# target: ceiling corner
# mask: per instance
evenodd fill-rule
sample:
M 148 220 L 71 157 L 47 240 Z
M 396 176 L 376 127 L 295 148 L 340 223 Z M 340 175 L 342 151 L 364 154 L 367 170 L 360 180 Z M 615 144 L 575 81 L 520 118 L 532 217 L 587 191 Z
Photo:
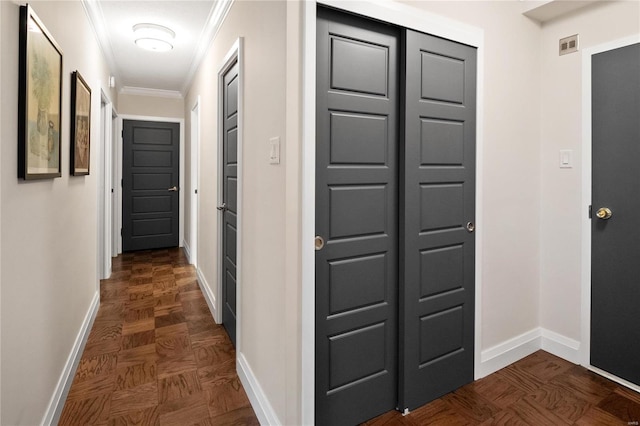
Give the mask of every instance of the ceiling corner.
M 102 9 L 98 0 L 81 0 L 83 7 L 95 34 L 98 43 L 112 75 L 116 77 L 117 82 L 120 78 L 120 73 L 110 42 Z
M 215 38 L 223 23 L 234 1 L 235 0 L 216 0 L 212 8 L 200 38 L 197 49 L 188 72 L 186 75 L 181 92 L 186 96 L 196 72 L 203 60 L 211 44 Z

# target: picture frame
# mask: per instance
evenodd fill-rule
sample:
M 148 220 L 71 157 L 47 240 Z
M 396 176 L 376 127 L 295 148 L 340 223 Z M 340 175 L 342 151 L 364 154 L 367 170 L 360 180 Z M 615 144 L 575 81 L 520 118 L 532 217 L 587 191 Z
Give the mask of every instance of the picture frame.
M 78 71 L 73 71 L 71 78 L 71 120 L 70 125 L 71 145 L 71 175 L 76 176 L 89 175 L 90 163 L 90 143 L 91 121 L 91 90 L 89 86 Z
M 63 54 L 60 47 L 30 6 L 20 6 L 19 47 L 19 84 L 18 107 L 18 177 L 27 180 L 61 177 L 61 153 L 62 89 Z

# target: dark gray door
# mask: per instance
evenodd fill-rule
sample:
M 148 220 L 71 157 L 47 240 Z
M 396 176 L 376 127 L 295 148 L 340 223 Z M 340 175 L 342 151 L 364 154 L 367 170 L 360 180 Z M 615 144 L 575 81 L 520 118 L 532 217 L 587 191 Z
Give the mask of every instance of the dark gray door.
M 640 386 L 640 229 L 638 222 L 640 208 L 640 43 L 630 46 L 594 55 L 592 61 L 592 197 L 593 206 L 592 227 L 592 296 L 591 329 L 591 364 Z M 607 219 L 608 213 L 604 208 L 608 208 L 612 216 Z
M 401 282 L 400 293 L 401 337 L 400 344 L 401 362 L 400 408 L 413 409 L 473 380 L 474 340 L 475 237 L 473 233 L 475 216 L 475 147 L 476 49 L 435 37 L 406 30 L 406 71 L 404 133 L 405 145 L 400 204 L 401 214 Z
M 324 247 L 316 252 L 316 377 L 316 423 L 320 425 L 355 424 L 397 407 L 397 220 L 398 36 L 395 28 L 332 12 L 321 8 L 318 12 L 317 41 L 316 233 L 324 240 Z
M 223 156 L 222 160 L 223 174 L 223 204 L 219 208 L 223 216 L 222 227 L 222 262 L 223 268 L 222 272 L 223 288 L 222 292 L 223 308 L 223 324 L 235 346 L 236 343 L 236 274 L 237 252 L 236 248 L 237 238 L 237 173 L 238 169 L 237 146 L 238 124 L 238 67 L 237 62 L 223 76 Z
M 175 123 L 123 120 L 123 226 L 122 231 L 124 251 L 140 250 L 178 246 L 179 242 L 179 124 Z

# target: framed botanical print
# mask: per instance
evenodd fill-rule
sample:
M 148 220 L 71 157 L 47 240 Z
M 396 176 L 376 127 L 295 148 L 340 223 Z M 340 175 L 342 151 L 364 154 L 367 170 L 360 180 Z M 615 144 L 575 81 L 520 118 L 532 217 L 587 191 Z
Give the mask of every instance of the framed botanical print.
M 18 145 L 18 172 L 19 178 L 28 179 L 54 178 L 61 176 L 60 132 L 61 128 L 62 84 L 63 52 L 30 6 L 20 6 L 19 58 Z
M 78 71 L 72 72 L 71 89 L 71 122 L 70 126 L 71 142 L 71 174 L 75 176 L 89 174 L 90 156 L 90 135 L 91 103 L 91 90 Z

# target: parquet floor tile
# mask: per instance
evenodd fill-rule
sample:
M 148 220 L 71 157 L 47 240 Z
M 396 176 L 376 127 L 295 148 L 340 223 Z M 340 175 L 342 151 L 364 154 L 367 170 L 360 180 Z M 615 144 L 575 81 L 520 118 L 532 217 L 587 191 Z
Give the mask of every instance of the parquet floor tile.
M 622 426 L 637 425 L 640 420 L 640 394 L 602 377 L 588 370 L 543 351 L 539 351 L 493 374 L 469 384 L 453 392 L 414 410 L 405 416 L 396 411 L 390 411 L 362 424 L 369 426 L 464 425 L 549 426 L 575 425 L 580 426 Z
M 197 282 L 195 271 L 178 248 L 122 254 L 114 260 L 112 278 L 101 282 L 101 304 L 88 339 L 60 418 L 59 425 L 226 425 L 253 425 L 259 424 L 235 370 L 235 350 L 223 327 L 215 323 Z
M 195 271 L 178 248 L 122 254 L 114 261 L 112 278 L 101 283 L 101 303 L 59 421 L 59 425 L 140 425 L 181 426 L 258 425 L 258 421 L 236 373 L 235 350 L 223 327 L 215 323 L 198 285 Z M 585 369 L 543 351 L 539 351 L 489 376 L 474 382 L 419 408 L 404 416 L 397 411 L 390 411 L 363 424 L 367 426 L 473 425 L 578 426 L 628 426 L 640 421 L 640 395 Z

